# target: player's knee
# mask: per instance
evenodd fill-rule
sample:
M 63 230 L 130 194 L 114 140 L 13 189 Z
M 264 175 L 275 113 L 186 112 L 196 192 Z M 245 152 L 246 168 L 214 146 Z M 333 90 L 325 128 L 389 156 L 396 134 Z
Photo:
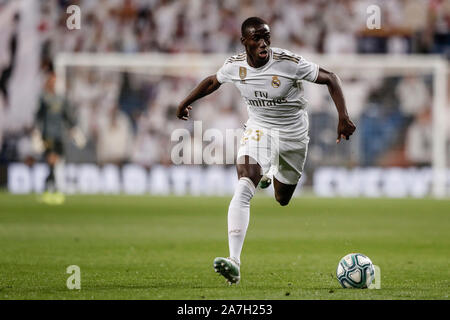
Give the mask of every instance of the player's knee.
M 290 200 L 290 198 L 283 196 L 275 196 L 276 200 L 281 206 L 285 206 L 289 204 Z
M 244 177 L 248 178 L 252 181 L 255 186 L 257 186 L 261 177 L 260 169 L 259 165 L 238 165 L 237 168 L 238 173 L 238 177 L 239 179 Z

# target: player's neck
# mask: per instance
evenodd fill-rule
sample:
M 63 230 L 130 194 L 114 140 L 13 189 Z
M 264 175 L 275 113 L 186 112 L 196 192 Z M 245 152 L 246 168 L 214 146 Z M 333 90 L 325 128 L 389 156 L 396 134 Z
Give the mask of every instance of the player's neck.
M 271 49 L 269 49 L 269 54 L 268 54 L 266 59 L 264 60 L 257 60 L 259 59 L 252 57 L 247 51 L 247 62 L 250 67 L 255 68 L 259 68 L 263 66 L 269 62 L 270 58 L 270 53 Z

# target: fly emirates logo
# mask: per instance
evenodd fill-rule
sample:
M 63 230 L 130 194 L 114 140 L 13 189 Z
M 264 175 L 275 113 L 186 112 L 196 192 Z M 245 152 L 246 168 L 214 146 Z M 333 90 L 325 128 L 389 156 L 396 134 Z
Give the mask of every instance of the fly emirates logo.
M 254 91 L 254 93 L 255 99 L 250 99 L 246 97 L 245 98 L 246 103 L 251 106 L 260 107 L 267 107 L 280 105 L 284 104 L 288 102 L 285 98 L 277 98 L 269 99 L 268 96 L 268 92 L 264 91 Z

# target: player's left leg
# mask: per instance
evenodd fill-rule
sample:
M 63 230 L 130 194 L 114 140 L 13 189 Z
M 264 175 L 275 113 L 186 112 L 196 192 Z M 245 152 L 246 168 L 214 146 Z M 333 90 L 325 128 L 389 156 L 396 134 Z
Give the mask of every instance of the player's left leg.
M 276 165 L 277 170 L 274 174 L 273 181 L 276 201 L 282 206 L 286 206 L 290 201 L 297 187 L 298 182 L 301 178 L 306 159 L 309 139 L 307 136 L 303 141 L 280 141 L 280 150 L 277 164 Z
M 297 186 L 297 184 L 286 184 L 279 181 L 275 178 L 273 180 L 274 182 L 275 198 L 278 203 L 282 206 L 286 206 L 290 201 L 295 190 Z

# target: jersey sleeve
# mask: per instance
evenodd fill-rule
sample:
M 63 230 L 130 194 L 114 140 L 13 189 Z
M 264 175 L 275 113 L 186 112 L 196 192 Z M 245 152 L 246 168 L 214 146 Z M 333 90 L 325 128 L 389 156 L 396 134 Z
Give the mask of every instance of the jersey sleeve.
M 232 79 L 230 71 L 231 65 L 231 63 L 228 63 L 228 59 L 218 71 L 217 70 L 216 77 L 219 83 L 225 83 L 232 82 Z
M 316 64 L 308 61 L 301 57 L 297 65 L 296 73 L 295 76 L 300 80 L 305 80 L 311 82 L 315 82 L 318 76 L 319 70 L 319 66 Z

